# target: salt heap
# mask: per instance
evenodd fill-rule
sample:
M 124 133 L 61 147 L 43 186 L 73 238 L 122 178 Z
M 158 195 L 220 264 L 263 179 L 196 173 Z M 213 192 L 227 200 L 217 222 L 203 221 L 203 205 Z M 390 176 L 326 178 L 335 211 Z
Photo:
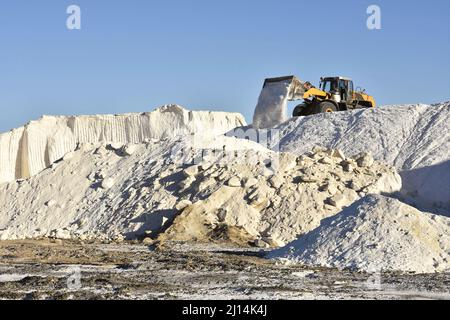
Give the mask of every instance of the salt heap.
M 206 241 L 224 240 L 242 244 L 250 242 L 262 247 L 283 246 L 292 241 L 291 245 L 274 252 L 269 256 L 307 264 L 348 268 L 434 272 L 448 269 L 449 253 L 449 223 L 447 218 L 422 213 L 395 200 L 370 194 L 394 194 L 402 188 L 402 182 L 394 167 L 376 159 L 385 159 L 405 170 L 410 165 L 424 174 L 413 175 L 410 179 L 424 179 L 425 185 L 442 186 L 442 192 L 437 197 L 446 197 L 445 174 L 431 175 L 425 170 L 444 167 L 448 156 L 448 104 L 434 107 L 410 106 L 321 115 L 294 120 L 280 127 L 284 131 L 279 145 L 284 152 L 270 150 L 255 142 L 222 135 L 226 131 L 245 124 L 241 115 L 224 113 L 190 112 L 177 106 L 168 106 L 149 114 L 82 117 L 48 117 L 0 136 L 0 175 L 5 183 L 0 183 L 0 240 L 45 237 L 71 239 L 101 239 L 118 240 L 146 237 L 158 238 L 162 242 L 169 240 Z M 312 139 L 314 144 L 340 145 L 343 149 L 315 147 L 304 149 Z M 367 150 L 375 152 L 375 159 Z
M 438 164 L 450 159 L 450 102 L 434 105 L 396 105 L 377 108 L 317 115 L 306 117 L 294 118 L 278 127 L 280 131 L 279 139 L 271 143 L 280 147 L 281 151 L 303 154 L 316 145 L 328 148 L 338 148 L 349 154 L 355 154 L 361 152 L 370 152 L 377 159 L 393 165 L 400 170 L 406 170 Z
M 317 227 L 322 219 L 333 215 L 368 193 L 392 193 L 401 189 L 401 179 L 393 168 L 377 162 L 368 154 L 357 155 L 353 158 L 348 158 L 338 150 L 326 150 L 317 148 L 306 155 L 298 156 L 287 153 L 255 153 L 252 149 L 242 153 L 236 158 L 229 159 L 223 163 L 205 162 L 197 166 L 187 168 L 184 173 L 185 180 L 181 182 L 182 190 L 178 191 L 179 197 L 190 201 L 183 202 L 182 211 L 165 233 L 160 236 L 160 240 L 209 241 L 215 236 L 217 230 L 233 228 L 234 232 L 240 229 L 241 239 L 252 239 L 262 246 L 281 246 L 295 239 L 299 235 L 310 231 Z M 269 171 L 267 158 L 275 164 Z
M 378 195 L 370 195 L 360 200 L 339 214 L 324 220 L 318 228 L 301 237 L 283 248 L 272 251 L 267 257 L 287 262 L 295 262 L 310 266 L 318 266 L 356 269 L 371 272 L 395 270 L 408 272 L 427 273 L 450 271 L 450 218 L 430 214 L 419 211 L 394 199 Z
M 156 237 L 163 232 L 162 240 L 210 240 L 210 232 L 219 236 L 217 230 L 226 229 L 240 230 L 241 239 L 258 240 L 266 246 L 280 246 L 317 227 L 321 219 L 333 215 L 368 193 L 395 192 L 401 188 L 401 180 L 393 168 L 374 161 L 368 154 L 362 154 L 350 159 L 337 150 L 316 149 L 307 155 L 297 156 L 287 153 L 277 154 L 252 141 L 221 136 L 192 135 L 151 141 L 143 144 L 83 144 L 47 169 L 29 179 L 0 185 L 0 239 L 19 239 L 40 237 L 114 239 L 148 236 Z M 207 227 L 192 230 L 194 225 Z
M 187 135 L 197 132 L 208 134 L 220 134 L 239 126 L 245 125 L 245 121 L 242 115 L 235 113 L 200 111 L 189 111 L 177 105 L 166 105 L 152 112 L 135 114 L 58 117 L 54 116 L 45 116 L 39 120 L 31 122 L 25 126 L 0 135 L 0 183 L 33 176 L 62 158 L 66 154 L 75 150 L 78 144 L 91 143 L 141 143 L 150 139 L 158 139 L 180 135 Z
M 110 144 L 104 143 L 82 144 L 74 151 L 67 154 L 49 168 L 28 179 L 0 184 L 0 239 L 18 239 L 42 237 L 111 239 L 120 238 L 132 238 L 160 230 L 177 212 L 175 208 L 178 199 L 177 184 L 182 180 L 181 173 L 186 164 L 194 162 L 192 149 L 204 150 L 208 148 L 226 149 L 233 153 L 243 149 L 263 150 L 260 145 L 247 141 L 236 143 L 237 139 L 224 137 L 195 139 L 181 136 L 159 140 L 153 140 L 140 144 Z
M 376 159 L 395 166 L 399 170 L 403 180 L 403 194 L 415 197 L 415 201 L 426 206 L 432 206 L 450 209 L 450 102 L 433 105 L 408 105 L 388 106 L 384 107 L 295 118 L 277 127 L 280 131 L 279 139 L 272 141 L 272 147 L 277 150 L 298 154 L 302 154 L 317 145 L 328 148 L 337 148 L 348 154 L 355 154 L 361 152 L 370 152 Z

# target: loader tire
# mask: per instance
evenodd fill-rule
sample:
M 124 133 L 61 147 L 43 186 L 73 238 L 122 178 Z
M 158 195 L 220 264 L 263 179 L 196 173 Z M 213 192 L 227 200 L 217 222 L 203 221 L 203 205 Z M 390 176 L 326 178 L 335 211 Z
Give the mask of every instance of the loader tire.
M 307 116 L 309 113 L 309 108 L 304 104 L 300 104 L 295 107 L 293 111 L 293 117 Z
M 336 105 L 333 103 L 328 101 L 324 101 L 314 106 L 313 110 L 313 114 L 325 113 L 329 113 L 338 111 Z

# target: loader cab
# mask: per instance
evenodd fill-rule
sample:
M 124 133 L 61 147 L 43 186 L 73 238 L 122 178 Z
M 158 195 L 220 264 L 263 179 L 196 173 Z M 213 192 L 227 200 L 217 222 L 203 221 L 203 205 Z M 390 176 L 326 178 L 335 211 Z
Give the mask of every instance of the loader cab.
M 343 77 L 327 77 L 325 78 L 321 78 L 320 89 L 331 94 L 332 99 L 338 103 L 350 103 L 353 98 L 353 82 L 351 79 Z
M 325 92 L 333 93 L 337 91 L 338 85 L 338 78 L 321 78 L 320 87 L 321 90 Z

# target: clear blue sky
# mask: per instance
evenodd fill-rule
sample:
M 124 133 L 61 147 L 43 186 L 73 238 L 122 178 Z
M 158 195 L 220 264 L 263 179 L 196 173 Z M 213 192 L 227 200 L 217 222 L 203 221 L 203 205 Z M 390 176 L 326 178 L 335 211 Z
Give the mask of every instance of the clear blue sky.
M 0 8 L 0 131 L 4 131 L 46 114 L 78 114 L 134 112 L 149 111 L 162 104 L 177 103 L 192 109 L 210 109 L 242 112 L 250 122 L 264 77 L 294 74 L 316 84 L 321 75 L 347 75 L 375 96 L 379 104 L 412 103 L 430 103 L 450 100 L 450 0 L 413 1 L 399 0 L 342 0 L 338 1 L 266 0 L 191 0 L 167 1 L 137 0 L 39 0 L 1 0 Z M 70 32 L 66 27 L 66 7 L 75 3 L 82 8 L 82 30 Z M 371 31 L 366 28 L 366 10 L 369 4 L 378 4 L 382 10 L 382 30 Z

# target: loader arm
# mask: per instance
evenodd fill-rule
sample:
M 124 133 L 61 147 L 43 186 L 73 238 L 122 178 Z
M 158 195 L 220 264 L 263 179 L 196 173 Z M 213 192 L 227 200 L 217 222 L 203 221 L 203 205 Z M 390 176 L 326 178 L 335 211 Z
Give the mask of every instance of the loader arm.
M 315 98 L 315 97 L 323 99 L 325 99 L 329 97 L 329 94 L 326 92 L 316 88 L 312 88 L 303 94 L 303 99 Z

